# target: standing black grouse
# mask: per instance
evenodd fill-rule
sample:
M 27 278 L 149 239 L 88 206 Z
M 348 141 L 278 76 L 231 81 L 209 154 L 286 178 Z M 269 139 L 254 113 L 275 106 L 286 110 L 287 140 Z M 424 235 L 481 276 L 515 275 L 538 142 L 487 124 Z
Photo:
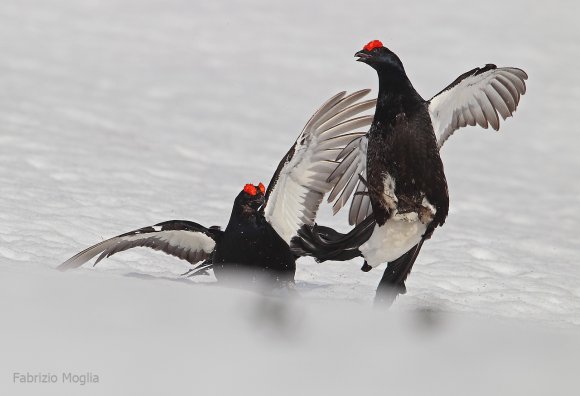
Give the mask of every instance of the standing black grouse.
M 334 207 L 335 214 L 354 192 L 348 222 L 357 225 L 353 231 L 341 237 L 326 237 L 329 228 L 304 227 L 297 243 L 305 254 L 313 254 L 320 262 L 329 259 L 337 260 L 347 251 L 354 251 L 366 258 L 362 269 L 366 271 L 384 262 L 389 262 L 377 289 L 376 302 L 392 303 L 397 295 L 406 292 L 405 283 L 424 241 L 430 237 L 437 226 L 443 225 L 448 214 L 449 204 L 447 185 L 439 150 L 447 138 L 456 130 L 467 125 L 479 125 L 485 128 L 490 124 L 497 131 L 499 127 L 498 112 L 505 119 L 513 114 L 525 89 L 526 72 L 516 68 L 498 68 L 492 64 L 466 72 L 430 100 L 426 102 L 413 87 L 398 56 L 375 39 L 354 55 L 361 61 L 378 71 L 379 89 L 374 119 L 368 134 L 351 142 L 336 158 L 341 162 L 328 179 L 336 184 L 329 196 L 329 202 L 336 200 Z
M 223 232 L 218 225 L 208 228 L 193 222 L 181 220 L 172 220 L 126 233 L 104 241 L 88 248 L 61 264 L 58 268 L 64 270 L 78 267 L 100 254 L 95 263 L 116 253 L 138 246 L 153 248 L 195 264 L 205 260 L 189 271 L 189 276 L 212 267 L 218 281 L 229 280 L 232 274 L 250 275 L 251 280 L 259 278 L 285 284 L 294 281 L 296 253 L 290 249 L 291 242 L 302 226 L 313 224 L 319 206 L 325 194 L 331 190 L 333 185 L 328 178 L 337 165 L 333 158 L 351 141 L 364 135 L 372 120 L 372 116 L 360 114 L 375 106 L 376 100 L 360 100 L 371 90 L 361 90 L 348 95 L 344 91 L 329 99 L 310 119 L 291 148 L 280 162 L 267 189 L 261 183 L 256 186 L 248 183 L 235 199 L 229 223 Z M 321 230 L 326 237 L 332 239 L 337 233 L 330 229 Z M 346 252 L 342 259 L 351 258 L 351 252 Z

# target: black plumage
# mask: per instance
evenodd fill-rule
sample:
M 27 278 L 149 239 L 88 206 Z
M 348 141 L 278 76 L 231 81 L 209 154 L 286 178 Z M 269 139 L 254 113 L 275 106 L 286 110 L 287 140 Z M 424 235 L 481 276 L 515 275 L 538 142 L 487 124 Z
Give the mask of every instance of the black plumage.
M 423 209 L 423 199 L 426 198 L 436 209 L 435 218 L 429 222 L 430 229 L 443 224 L 448 213 L 449 199 L 444 171 L 426 102 L 413 87 L 405 72 L 402 62 L 393 52 L 382 46 L 367 50 L 359 51 L 357 55 L 360 61 L 367 63 L 376 70 L 379 78 L 379 90 L 375 115 L 368 134 L 367 165 L 367 185 L 375 219 L 380 227 L 391 217 L 394 208 L 401 214 L 414 212 L 419 214 Z M 393 180 L 396 203 L 384 192 L 391 189 L 384 182 L 389 179 Z
M 499 68 L 491 64 L 466 72 L 429 101 L 424 100 L 413 87 L 398 56 L 375 39 L 354 55 L 375 69 L 379 78 L 379 92 L 373 122 L 367 135 L 352 141 L 337 157 L 339 164 L 328 179 L 336 184 L 329 196 L 329 201 L 336 200 L 334 207 L 335 214 L 354 192 L 349 219 L 356 227 L 346 235 L 334 234 L 332 238 L 325 238 L 326 228 L 319 230 L 319 226 L 303 227 L 295 241 L 303 250 L 303 254 L 311 254 L 320 261 L 359 254 L 366 259 L 362 269 L 367 271 L 385 261 L 389 262 L 378 287 L 375 301 L 391 303 L 397 295 L 405 291 L 405 281 L 425 240 L 431 236 L 435 228 L 444 224 L 449 208 L 447 184 L 439 150 L 448 137 L 460 127 L 478 124 L 486 129 L 490 124 L 496 131 L 499 127 L 498 112 L 504 119 L 512 115 L 525 91 L 526 72 L 516 68 Z M 376 228 L 365 239 L 371 224 Z
M 296 257 L 291 251 L 288 244 L 282 239 L 266 219 L 260 209 L 264 203 L 264 193 L 258 188 L 255 196 L 242 192 L 235 200 L 230 219 L 223 234 L 216 243 L 212 261 L 214 272 L 218 281 L 237 279 L 242 275 L 247 278 L 248 274 L 251 280 L 262 280 L 285 284 L 294 282 L 294 276 L 296 268 Z
M 196 223 L 182 220 L 174 220 L 128 232 L 95 245 L 74 256 L 58 267 L 62 270 L 78 267 L 100 253 L 95 263 L 116 253 L 138 246 L 159 250 L 194 264 L 204 261 L 186 274 L 192 275 L 212 268 L 218 281 L 246 280 L 271 282 L 278 285 L 285 285 L 293 282 L 294 278 L 296 257 L 290 250 L 288 245 L 265 219 L 261 209 L 265 201 L 265 189 L 262 184 L 256 185 L 247 184 L 235 199 L 229 221 L 224 231 L 215 226 L 208 228 Z

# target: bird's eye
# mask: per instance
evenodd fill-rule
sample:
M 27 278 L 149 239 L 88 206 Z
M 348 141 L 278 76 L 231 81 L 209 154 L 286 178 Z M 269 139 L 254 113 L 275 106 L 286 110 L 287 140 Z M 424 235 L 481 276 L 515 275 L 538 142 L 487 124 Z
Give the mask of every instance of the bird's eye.
M 264 184 L 260 182 L 258 186 L 258 187 L 262 194 L 265 194 L 265 190 L 266 192 Z
M 255 186 L 252 184 L 246 184 L 243 191 L 249 195 L 254 196 L 257 194 L 257 190 Z

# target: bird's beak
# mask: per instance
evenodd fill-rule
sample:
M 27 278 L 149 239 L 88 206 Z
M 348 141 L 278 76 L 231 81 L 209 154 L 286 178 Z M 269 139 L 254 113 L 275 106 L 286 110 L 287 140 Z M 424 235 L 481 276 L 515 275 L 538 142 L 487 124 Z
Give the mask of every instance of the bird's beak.
M 359 51 L 353 56 L 358 57 L 357 61 L 361 62 L 365 62 L 372 57 L 371 55 L 363 50 L 361 51 Z

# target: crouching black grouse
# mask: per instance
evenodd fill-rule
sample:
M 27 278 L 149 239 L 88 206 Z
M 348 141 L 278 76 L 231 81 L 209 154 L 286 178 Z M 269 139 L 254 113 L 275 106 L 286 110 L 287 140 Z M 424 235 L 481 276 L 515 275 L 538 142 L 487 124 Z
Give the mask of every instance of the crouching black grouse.
M 211 267 L 218 281 L 238 279 L 240 275 L 248 276 L 253 280 L 257 279 L 285 283 L 293 281 L 295 269 L 295 258 L 288 246 L 265 219 L 259 210 L 265 201 L 265 187 L 261 182 L 259 185 L 247 184 L 235 199 L 230 218 L 225 231 L 216 226 L 208 228 L 194 222 L 179 220 L 168 221 L 126 233 L 102 242 L 87 249 L 63 263 L 58 269 L 75 268 L 99 254 L 95 264 L 105 258 L 122 251 L 138 246 L 144 246 L 170 254 L 194 264 L 206 260 L 188 274 L 205 270 Z
M 322 197 L 334 187 L 327 179 L 336 166 L 335 157 L 351 141 L 364 135 L 372 120 L 372 116 L 360 114 L 375 106 L 376 100 L 361 100 L 370 90 L 363 90 L 347 95 L 344 91 L 329 99 L 310 119 L 291 148 L 280 162 L 267 189 L 261 183 L 256 186 L 248 183 L 235 199 L 229 223 L 224 231 L 215 226 L 208 228 L 193 222 L 181 220 L 172 220 L 126 233 L 94 245 L 72 257 L 57 268 L 64 270 L 78 267 L 100 254 L 95 263 L 116 253 L 138 246 L 149 247 L 198 265 L 187 273 L 192 274 L 212 268 L 218 281 L 230 279 L 234 275 L 250 275 L 250 279 L 272 280 L 276 283 L 288 283 L 294 281 L 296 254 L 290 248 L 291 242 L 303 225 L 313 225 Z M 329 228 L 324 234 L 329 238 L 340 235 Z M 350 252 L 346 252 L 342 259 L 349 257 Z
M 302 240 L 296 240 L 306 254 L 312 254 L 320 260 L 331 259 L 337 260 L 349 250 L 353 256 L 358 253 L 366 259 L 362 270 L 368 270 L 384 262 L 388 264 L 377 290 L 375 301 L 391 304 L 398 294 L 405 292 L 405 283 L 424 241 L 430 237 L 437 226 L 443 225 L 448 213 L 449 202 L 447 184 L 438 149 L 455 130 L 467 125 L 499 128 L 499 114 L 505 119 L 513 114 L 525 89 L 526 72 L 517 68 L 499 68 L 491 64 L 468 71 L 428 101 L 424 100 L 413 87 L 398 56 L 375 39 L 354 55 L 361 61 L 378 71 L 379 90 L 374 118 L 368 134 L 351 142 L 336 158 L 341 162 L 328 179 L 336 184 L 329 196 L 329 202 L 336 200 L 334 207 L 335 214 L 354 192 L 348 222 L 357 225 L 353 231 L 340 237 L 333 233 L 329 238 L 329 228 L 304 228 L 301 232 Z

